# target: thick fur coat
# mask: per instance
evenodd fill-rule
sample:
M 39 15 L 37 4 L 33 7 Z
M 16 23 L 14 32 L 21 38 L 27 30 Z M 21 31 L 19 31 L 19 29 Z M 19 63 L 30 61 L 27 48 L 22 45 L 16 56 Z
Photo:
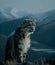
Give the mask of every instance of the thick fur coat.
M 22 63 L 25 62 L 26 56 L 27 53 L 31 45 L 30 41 L 31 43 L 30 35 L 33 34 L 34 30 L 35 32 L 35 28 L 36 24 L 35 21 L 25 20 L 24 21 L 21 26 L 22 27 L 18 27 L 12 35 L 10 35 L 7 41 L 5 52 L 5 61 L 7 65 L 14 65 L 18 63 Z

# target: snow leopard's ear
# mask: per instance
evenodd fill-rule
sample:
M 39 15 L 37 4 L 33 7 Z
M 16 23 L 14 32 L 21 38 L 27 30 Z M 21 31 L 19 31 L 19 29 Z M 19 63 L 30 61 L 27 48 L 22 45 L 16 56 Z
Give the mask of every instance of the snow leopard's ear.
M 27 25 L 27 21 L 25 20 L 27 19 L 23 20 L 22 25 L 22 27 L 26 27 Z

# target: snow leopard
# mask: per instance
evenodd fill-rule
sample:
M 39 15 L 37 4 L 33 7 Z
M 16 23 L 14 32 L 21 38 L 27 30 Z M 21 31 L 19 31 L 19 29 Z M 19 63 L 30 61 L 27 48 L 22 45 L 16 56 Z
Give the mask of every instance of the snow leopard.
M 6 45 L 5 54 L 5 62 L 9 65 L 12 65 L 13 62 L 13 65 L 16 63 L 21 63 L 25 62 L 26 57 L 27 53 L 30 48 L 31 44 L 31 40 L 30 35 L 34 33 L 36 25 L 36 20 L 25 19 L 25 21 L 24 19 L 20 27 L 17 27 L 15 31 L 8 37 Z M 10 63 L 11 64 L 9 64 L 9 63 Z

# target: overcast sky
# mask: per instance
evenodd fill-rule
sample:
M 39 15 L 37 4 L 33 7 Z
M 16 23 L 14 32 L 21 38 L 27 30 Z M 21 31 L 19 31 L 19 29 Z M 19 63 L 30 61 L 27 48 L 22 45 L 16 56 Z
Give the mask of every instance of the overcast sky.
M 26 11 L 30 13 L 36 13 L 43 12 L 55 9 L 55 0 L 0 0 L 0 8 L 4 8 L 9 7 L 16 8 L 20 11 Z

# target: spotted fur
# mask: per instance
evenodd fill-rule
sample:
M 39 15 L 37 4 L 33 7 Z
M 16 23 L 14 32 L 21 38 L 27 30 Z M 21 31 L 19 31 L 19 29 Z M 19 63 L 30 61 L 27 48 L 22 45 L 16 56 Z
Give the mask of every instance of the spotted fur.
M 35 25 L 36 27 L 35 21 L 25 20 L 24 21 L 21 26 L 22 27 L 18 27 L 12 35 L 11 34 L 7 41 L 5 52 L 5 59 L 6 63 L 7 61 L 11 61 L 15 60 L 15 62 L 24 62 L 26 57 L 26 55 L 29 49 L 31 44 L 30 43 L 31 41 L 30 36 L 35 30 Z M 9 64 L 11 62 L 7 63 Z M 28 23 L 28 21 L 29 21 L 29 22 Z

